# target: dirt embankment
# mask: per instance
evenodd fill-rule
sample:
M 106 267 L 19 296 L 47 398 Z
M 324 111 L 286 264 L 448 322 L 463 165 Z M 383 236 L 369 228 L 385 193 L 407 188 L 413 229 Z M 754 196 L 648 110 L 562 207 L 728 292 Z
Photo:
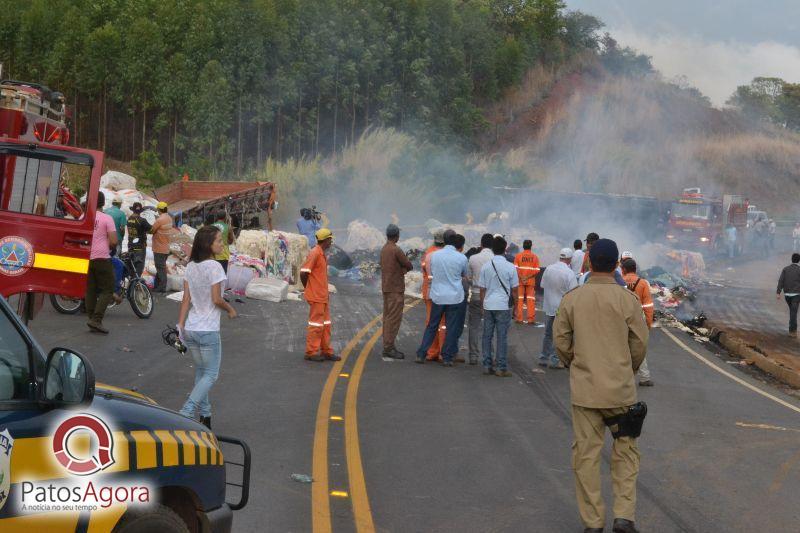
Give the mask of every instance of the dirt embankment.
M 777 127 L 749 122 L 733 110 L 715 108 L 689 91 L 657 79 L 610 77 L 597 66 L 584 64 L 560 72 L 532 71 L 521 87 L 486 112 L 493 128 L 480 142 L 487 153 L 523 153 L 526 161 L 522 165 L 531 183 L 562 190 L 639 194 L 671 198 L 683 187 L 698 186 L 709 192 L 742 194 L 774 213 L 788 217 L 800 215 L 800 136 Z

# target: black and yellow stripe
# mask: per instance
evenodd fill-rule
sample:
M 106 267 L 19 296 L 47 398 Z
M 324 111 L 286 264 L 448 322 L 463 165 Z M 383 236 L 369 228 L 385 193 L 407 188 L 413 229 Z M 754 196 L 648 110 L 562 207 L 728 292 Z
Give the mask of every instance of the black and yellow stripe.
M 113 473 L 183 466 L 224 466 L 224 458 L 218 442 L 212 433 L 205 431 L 167 430 L 135 430 L 113 432 L 115 463 L 103 472 Z M 12 483 L 19 483 L 23 481 L 39 481 L 65 478 L 68 474 L 55 460 L 47 461 L 41 459 L 52 456 L 52 437 L 17 438 L 15 444 L 11 467 Z

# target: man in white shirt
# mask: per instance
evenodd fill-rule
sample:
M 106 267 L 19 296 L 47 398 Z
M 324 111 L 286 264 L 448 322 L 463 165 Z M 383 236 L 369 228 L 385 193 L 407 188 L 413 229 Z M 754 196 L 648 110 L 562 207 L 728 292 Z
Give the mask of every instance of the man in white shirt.
M 574 271 L 570 266 L 574 261 L 574 252 L 569 248 L 563 248 L 559 255 L 559 261 L 547 267 L 542 277 L 541 286 L 544 292 L 543 307 L 547 317 L 542 351 L 539 357 L 539 366 L 555 369 L 563 369 L 564 365 L 558 359 L 553 342 L 553 326 L 557 310 L 564 295 L 577 286 L 577 280 Z M 575 241 L 577 245 L 581 241 Z
M 494 237 L 492 246 L 493 258 L 482 267 L 478 283 L 482 305 L 484 312 L 484 325 L 482 342 L 484 375 L 494 374 L 499 377 L 511 377 L 512 373 L 507 370 L 507 336 L 511 321 L 511 302 L 516 302 L 519 281 L 515 266 L 503 257 L 508 243 L 501 237 Z M 497 348 L 493 358 L 492 348 L 495 332 L 497 339 Z
M 482 321 L 483 319 L 483 310 L 480 297 L 480 288 L 478 284 L 482 267 L 491 260 L 494 255 L 492 251 L 493 234 L 485 233 L 481 238 L 481 248 L 480 252 L 471 256 L 468 263 L 469 271 L 469 281 L 471 286 L 469 307 L 468 308 L 468 333 L 469 355 L 469 364 L 473 365 L 477 364 L 481 350 L 482 335 L 483 329 Z
M 581 275 L 581 271 L 583 266 L 585 253 L 582 248 L 583 248 L 583 243 L 580 239 L 576 239 L 573 244 L 574 249 L 571 261 L 569 265 L 574 273 L 576 279 Z

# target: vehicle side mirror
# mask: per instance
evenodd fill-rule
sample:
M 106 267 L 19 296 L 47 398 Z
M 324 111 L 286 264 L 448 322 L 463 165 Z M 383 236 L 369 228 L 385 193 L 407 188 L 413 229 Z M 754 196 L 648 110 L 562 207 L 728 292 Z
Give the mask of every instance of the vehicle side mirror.
M 91 402 L 94 396 L 95 388 L 95 378 L 92 366 L 86 358 L 78 353 L 66 348 L 55 348 L 48 354 L 44 383 L 44 401 L 66 406 L 87 404 Z

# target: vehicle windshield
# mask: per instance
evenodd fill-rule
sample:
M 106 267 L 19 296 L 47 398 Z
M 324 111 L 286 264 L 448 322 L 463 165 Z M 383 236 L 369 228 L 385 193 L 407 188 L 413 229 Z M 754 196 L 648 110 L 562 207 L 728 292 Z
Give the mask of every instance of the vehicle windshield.
M 704 219 L 709 219 L 711 212 L 711 206 L 702 204 L 688 204 L 676 202 L 672 204 L 672 216 L 679 218 Z
M 28 398 L 28 389 L 30 381 L 29 348 L 24 338 L 17 330 L 8 316 L 0 308 L 0 402 L 9 400 L 24 399 Z

